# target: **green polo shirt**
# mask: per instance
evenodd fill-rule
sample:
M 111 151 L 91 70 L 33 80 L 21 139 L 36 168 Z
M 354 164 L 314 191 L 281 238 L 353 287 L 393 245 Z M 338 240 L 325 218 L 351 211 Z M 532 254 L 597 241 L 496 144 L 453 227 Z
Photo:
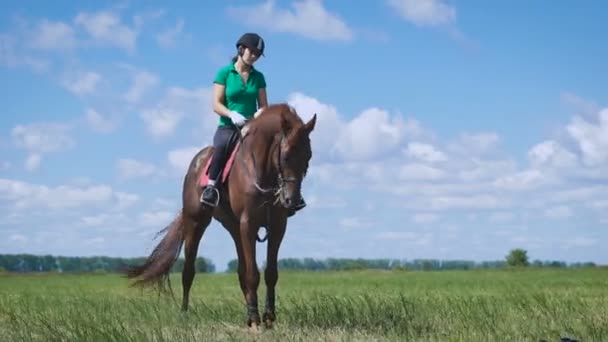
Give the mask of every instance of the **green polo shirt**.
M 253 67 L 247 81 L 244 85 L 238 72 L 235 68 L 233 63 L 230 64 L 220 69 L 217 73 L 214 82 L 225 86 L 225 106 L 230 110 L 238 112 L 247 118 L 251 118 L 258 109 L 257 101 L 259 89 L 265 88 L 266 84 L 264 74 Z M 231 120 L 221 115 L 219 121 L 219 126 L 232 124 Z

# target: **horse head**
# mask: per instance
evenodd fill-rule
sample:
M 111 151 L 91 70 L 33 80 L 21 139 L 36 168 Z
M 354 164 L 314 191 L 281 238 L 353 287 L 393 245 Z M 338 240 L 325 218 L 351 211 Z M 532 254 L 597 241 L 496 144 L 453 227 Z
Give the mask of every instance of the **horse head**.
M 313 131 L 316 121 L 316 113 L 306 124 L 300 120 L 288 120 L 288 116 L 281 116 L 280 132 L 277 136 L 278 144 L 272 160 L 274 167 L 277 172 L 278 182 L 278 194 L 279 200 L 282 206 L 289 209 L 295 205 L 300 196 L 302 182 L 308 170 L 309 162 L 312 157 L 311 143 L 309 135 Z M 291 114 L 297 115 L 294 109 L 290 108 Z

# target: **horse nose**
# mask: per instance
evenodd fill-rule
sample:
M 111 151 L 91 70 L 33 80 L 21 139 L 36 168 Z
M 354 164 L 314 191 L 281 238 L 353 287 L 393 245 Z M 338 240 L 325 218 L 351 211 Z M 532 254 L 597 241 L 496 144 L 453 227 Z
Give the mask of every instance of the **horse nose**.
M 288 197 L 285 197 L 285 203 L 286 207 L 291 207 L 292 205 L 292 200 L 290 196 L 286 196 Z

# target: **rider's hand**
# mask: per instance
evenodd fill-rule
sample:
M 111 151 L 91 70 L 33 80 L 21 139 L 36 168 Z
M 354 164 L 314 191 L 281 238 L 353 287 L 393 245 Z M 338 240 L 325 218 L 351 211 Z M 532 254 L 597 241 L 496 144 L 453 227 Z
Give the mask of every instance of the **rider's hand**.
M 235 111 L 231 111 L 230 113 L 230 117 L 234 124 L 238 126 L 242 126 L 245 123 L 246 119 L 243 115 Z

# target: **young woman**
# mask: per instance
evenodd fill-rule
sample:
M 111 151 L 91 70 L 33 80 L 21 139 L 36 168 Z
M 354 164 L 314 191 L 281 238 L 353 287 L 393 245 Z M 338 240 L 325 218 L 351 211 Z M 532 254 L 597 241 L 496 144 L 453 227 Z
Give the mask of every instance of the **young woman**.
M 219 192 L 216 187 L 216 183 L 228 158 L 228 143 L 233 132 L 247 120 L 251 119 L 258 110 L 268 105 L 266 90 L 266 82 L 263 73 L 252 66 L 264 54 L 265 42 L 257 33 L 244 33 L 236 43 L 237 53 L 233 58 L 231 63 L 221 68 L 217 73 L 214 81 L 213 98 L 213 111 L 221 117 L 213 139 L 214 151 L 209 171 L 209 184 L 204 188 L 199 201 L 213 207 L 217 206 L 219 199 Z M 307 206 L 302 197 L 299 203 L 290 214 Z

